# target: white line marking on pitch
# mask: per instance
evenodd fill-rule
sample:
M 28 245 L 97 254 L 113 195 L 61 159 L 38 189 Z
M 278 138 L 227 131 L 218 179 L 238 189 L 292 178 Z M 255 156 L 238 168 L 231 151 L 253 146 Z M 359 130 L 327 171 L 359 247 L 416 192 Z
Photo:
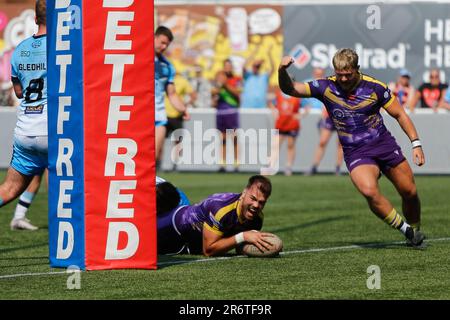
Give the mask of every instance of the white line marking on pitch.
M 375 243 L 359 245 L 353 245 L 336 247 L 320 248 L 315 248 L 299 250 L 295 250 L 283 252 L 280 252 L 280 255 L 297 254 L 309 253 L 320 252 L 332 251 L 343 250 L 356 249 L 369 248 L 374 247 L 372 248 L 382 247 L 399 244 L 404 244 L 404 241 L 396 241 L 398 242 L 382 243 Z M 208 261 L 226 260 L 236 258 L 244 258 L 247 256 L 239 255 L 238 256 L 220 257 L 212 258 L 208 258 L 193 260 L 187 260 L 173 261 L 158 263 L 158 266 L 180 264 L 185 263 L 210 262 Z M 449 241 L 450 237 L 445 238 L 429 239 L 425 240 L 428 242 Z
M 281 252 L 280 255 L 299 254 L 307 253 L 322 252 L 344 250 L 360 249 L 365 248 L 374 248 L 388 246 L 392 245 L 403 244 L 405 241 L 396 241 L 398 242 L 380 243 L 375 243 L 359 245 L 352 245 L 336 247 L 318 248 L 305 249 L 301 250 L 296 250 Z M 193 263 L 204 262 L 209 262 L 222 260 L 226 260 L 238 258 L 246 258 L 242 254 L 237 256 L 219 257 L 211 258 L 207 258 L 192 260 L 187 260 L 173 261 L 163 262 L 156 264 L 159 266 Z M 55 275 L 68 274 L 67 271 L 55 271 L 57 272 L 28 273 L 20 274 L 4 275 L 0 276 L 0 279 L 8 279 L 22 277 L 32 276 Z M 425 241 L 429 242 L 450 241 L 450 236 L 445 238 L 428 239 Z
M 58 272 L 51 272 L 33 273 L 16 274 L 10 275 L 6 275 L 0 276 L 0 279 L 4 279 L 21 277 L 32 276 L 50 275 L 59 274 L 68 274 L 67 271 L 60 271 Z

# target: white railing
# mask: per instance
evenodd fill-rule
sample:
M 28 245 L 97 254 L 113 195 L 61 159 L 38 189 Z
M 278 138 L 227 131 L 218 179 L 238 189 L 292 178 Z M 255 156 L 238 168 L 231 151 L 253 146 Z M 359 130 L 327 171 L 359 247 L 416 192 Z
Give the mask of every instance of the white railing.
M 419 133 L 426 156 L 426 164 L 422 167 L 411 166 L 416 173 L 433 174 L 450 174 L 450 112 L 443 110 L 436 112 L 432 110 L 417 109 L 410 115 Z M 319 140 L 319 133 L 317 127 L 317 123 L 321 115 L 320 110 L 312 110 L 309 115 L 302 119 L 302 127 L 297 142 L 297 154 L 293 169 L 300 172 L 308 170 L 311 165 L 315 149 Z M 8 167 L 11 155 L 14 128 L 16 121 L 16 109 L 9 107 L 0 107 L 0 168 Z M 202 130 L 215 129 L 215 109 L 210 108 L 206 109 L 190 109 L 191 120 L 184 123 L 185 127 L 192 136 L 192 143 L 203 146 L 208 144 L 201 135 L 194 135 L 194 124 L 201 124 Z M 274 120 L 269 109 L 240 109 L 241 128 L 246 129 L 265 130 L 273 128 Z M 411 163 L 411 146 L 408 139 L 394 119 L 385 114 L 384 117 L 386 125 L 395 137 L 407 158 Z M 336 137 L 332 137 L 318 171 L 333 172 L 335 168 Z M 204 164 L 180 165 L 179 170 L 216 171 L 218 166 Z M 173 166 L 170 155 L 172 148 L 171 140 L 167 139 L 162 165 L 163 169 L 170 170 Z M 261 145 L 246 143 L 243 147 L 250 153 L 257 153 Z M 249 171 L 259 171 L 260 165 L 243 165 L 241 169 Z M 285 146 L 281 148 L 280 169 L 283 170 L 285 158 Z M 267 141 L 260 141 L 260 143 L 267 143 Z

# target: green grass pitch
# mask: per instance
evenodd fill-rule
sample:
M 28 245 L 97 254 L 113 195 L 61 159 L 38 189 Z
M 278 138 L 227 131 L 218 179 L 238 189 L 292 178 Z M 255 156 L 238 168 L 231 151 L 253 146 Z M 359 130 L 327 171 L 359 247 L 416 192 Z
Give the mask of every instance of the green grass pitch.
M 450 176 L 417 176 L 416 180 L 422 203 L 422 229 L 429 239 L 427 250 L 416 250 L 405 247 L 402 235 L 386 225 L 370 212 L 365 201 L 358 193 L 347 176 L 320 175 L 311 177 L 296 175 L 290 177 L 272 176 L 273 193 L 266 206 L 263 230 L 277 234 L 284 241 L 284 252 L 279 258 L 265 259 L 236 257 L 232 251 L 225 259 L 205 258 L 198 256 L 159 257 L 159 270 L 133 270 L 94 271 L 81 273 L 81 290 L 67 289 L 68 274 L 62 269 L 51 269 L 48 262 L 47 195 L 43 185 L 27 216 L 41 228 L 36 232 L 10 231 L 9 224 L 16 202 L 0 209 L 0 299 L 216 299 L 284 299 L 289 300 L 312 299 L 450 299 L 450 279 L 448 275 L 450 262 Z M 183 189 L 194 203 L 215 192 L 241 192 L 250 174 L 171 173 L 161 175 Z M 382 191 L 400 212 L 401 208 L 400 198 L 384 176 L 380 181 Z M 380 289 L 367 289 L 368 268 L 373 265 L 379 266 L 381 273 Z M 0 171 L 0 181 L 4 178 L 5 171 Z

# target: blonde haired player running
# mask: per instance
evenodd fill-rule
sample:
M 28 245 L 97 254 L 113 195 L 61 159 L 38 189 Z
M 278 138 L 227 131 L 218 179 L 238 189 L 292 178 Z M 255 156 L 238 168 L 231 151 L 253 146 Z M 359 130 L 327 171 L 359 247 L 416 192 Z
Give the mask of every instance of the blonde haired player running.
M 315 97 L 323 102 L 337 130 L 344 153 L 344 157 L 352 182 L 358 190 L 366 199 L 372 212 L 388 224 L 402 232 L 407 240 L 407 244 L 416 247 L 421 247 L 425 236 L 419 231 L 421 215 L 420 202 L 411 168 L 394 138 L 384 125 L 379 109 L 384 108 L 390 116 L 394 117 L 411 141 L 413 158 L 414 163 L 419 166 L 423 165 L 425 161 L 424 155 L 416 128 L 407 114 L 385 84 L 373 78 L 363 74 L 359 71 L 358 56 L 354 50 L 346 48 L 338 50 L 333 58 L 333 64 L 336 75 L 323 79 L 315 80 L 305 83 L 293 82 L 286 69 L 294 62 L 292 57 L 287 56 L 283 57 L 279 67 L 279 86 L 287 94 L 297 97 Z M 379 190 L 378 178 L 381 170 L 393 184 L 402 198 L 402 210 L 407 220 L 405 222 L 389 201 Z

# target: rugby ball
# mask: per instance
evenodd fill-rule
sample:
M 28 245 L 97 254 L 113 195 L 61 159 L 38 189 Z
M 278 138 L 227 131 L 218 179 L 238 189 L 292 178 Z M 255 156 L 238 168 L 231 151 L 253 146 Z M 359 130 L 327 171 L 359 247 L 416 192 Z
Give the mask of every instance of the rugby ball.
M 283 244 L 281 239 L 275 234 L 269 234 L 271 235 L 265 238 L 272 244 L 270 250 L 262 252 L 255 245 L 248 243 L 244 243 L 236 247 L 236 253 L 244 255 L 251 257 L 274 257 L 279 255 L 283 248 Z

